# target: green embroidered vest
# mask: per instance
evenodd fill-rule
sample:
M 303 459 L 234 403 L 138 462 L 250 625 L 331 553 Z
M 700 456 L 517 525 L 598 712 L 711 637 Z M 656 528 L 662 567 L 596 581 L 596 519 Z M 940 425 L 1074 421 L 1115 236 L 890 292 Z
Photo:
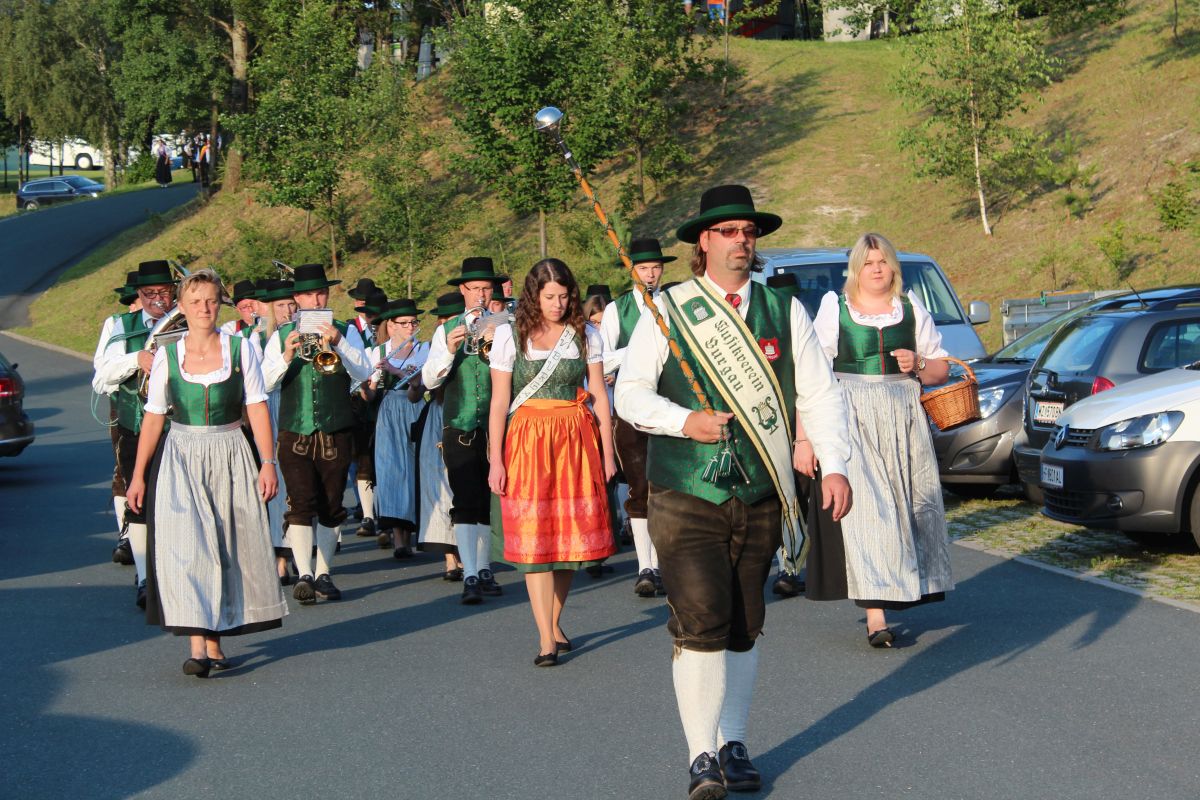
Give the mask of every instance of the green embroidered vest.
M 586 359 L 582 356 L 575 358 L 561 358 L 550 377 L 530 398 L 572 401 L 576 399 L 578 388 L 582 387 L 586 366 Z M 512 393 L 515 398 L 537 376 L 548 359 L 530 359 L 525 356 L 524 347 L 517 350 L 512 376 Z M 574 337 L 578 347 L 578 335 Z
M 454 361 L 443 384 L 444 390 L 443 412 L 445 426 L 467 432 L 487 427 L 491 393 L 489 364 L 477 355 L 466 355 L 464 346 L 460 345 L 454 356 Z M 444 322 L 443 329 L 447 335 L 462 322 L 462 314 Z
M 911 302 L 907 297 L 900 297 L 903 313 L 901 322 L 881 328 L 857 323 L 853 320 L 844 295 L 839 297 L 839 320 L 838 351 L 833 363 L 834 372 L 867 375 L 896 374 L 901 372 L 897 360 L 889 354 L 896 349 L 916 350 L 915 319 Z
M 178 362 L 177 343 L 173 342 L 166 346 L 169 371 L 167 389 L 173 421 L 184 425 L 203 426 L 220 426 L 241 420 L 244 397 L 240 337 L 234 336 L 230 343 L 231 374 L 224 380 L 207 386 L 185 380 Z
M 313 364 L 295 356 L 290 363 L 280 385 L 279 429 L 303 435 L 310 435 L 315 432 L 334 433 L 352 427 L 354 423 L 350 392 L 351 378 L 341 364 L 334 373 L 327 375 L 317 372 Z M 281 344 L 295 328 L 295 323 L 290 322 L 281 326 L 277 331 Z M 339 333 L 344 337 L 347 329 L 344 322 L 334 321 Z
M 128 378 L 119 385 L 116 395 L 117 419 L 119 425 L 137 434 L 140 430 L 144 414 L 144 401 L 138 392 L 142 376 L 141 370 L 137 370 Z M 118 319 L 121 333 L 139 332 L 138 334 L 124 340 L 125 354 L 143 350 L 150 330 L 144 325 L 142 311 L 119 314 Z
M 774 494 L 775 488 L 767 469 L 744 430 L 741 422 L 735 418 L 730 423 L 734 452 L 751 480 L 747 485 L 736 471 L 715 483 L 703 480 L 702 475 L 711 458 L 719 452 L 721 445 L 700 443 L 688 438 L 660 435 L 648 437 L 647 474 L 649 481 L 659 486 L 683 492 L 718 505 L 734 497 L 749 505 Z M 794 420 L 796 397 L 790 318 L 792 298 L 777 290 L 755 283 L 751 289 L 746 323 L 761 349 L 764 343 L 773 343 L 778 356 L 770 365 L 783 391 L 783 411 Z M 701 407 L 674 357 L 669 356 L 660 376 L 657 392 L 678 405 L 700 412 Z M 728 408 L 681 336 L 673 335 L 715 410 L 728 412 Z
M 637 304 L 635 296 L 638 290 L 634 289 L 618 297 L 616 301 L 619 324 L 619 333 L 616 345 L 617 349 L 625 348 L 640 317 L 640 310 Z

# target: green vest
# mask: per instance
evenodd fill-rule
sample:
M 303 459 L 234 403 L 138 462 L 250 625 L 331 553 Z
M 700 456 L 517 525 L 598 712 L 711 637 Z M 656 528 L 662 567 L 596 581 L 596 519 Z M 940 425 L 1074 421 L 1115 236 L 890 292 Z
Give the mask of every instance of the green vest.
M 897 360 L 889 354 L 896 349 L 916 350 L 915 319 L 911 302 L 907 297 L 900 297 L 903 314 L 901 322 L 881 328 L 857 323 L 852 318 L 844 294 L 839 299 L 839 320 L 838 351 L 833 363 L 834 372 L 867 375 L 897 374 L 901 372 Z
M 168 380 L 167 389 L 173 420 L 180 424 L 196 426 L 218 426 L 240 421 L 244 397 L 244 389 L 241 362 L 241 348 L 240 337 L 233 337 L 230 343 L 231 368 L 229 377 L 220 382 L 207 386 L 187 381 L 183 376 L 178 362 L 177 343 L 173 342 L 167 345 Z
M 577 358 L 561 358 L 549 378 L 530 398 L 575 401 L 578 390 L 582 385 L 586 367 L 585 357 L 581 355 Z M 537 376 L 548 359 L 529 360 L 524 353 L 524 347 L 517 349 L 512 376 L 512 397 L 519 395 L 532 380 Z M 582 353 L 586 353 L 586 343 L 581 348 Z M 577 335 L 575 335 L 576 345 L 580 346 Z
M 312 362 L 307 362 L 296 356 L 291 361 L 280 385 L 279 429 L 310 436 L 313 432 L 335 433 L 351 427 L 355 424 L 350 393 L 351 379 L 343 366 L 339 366 L 333 374 L 327 375 L 317 372 Z M 290 322 L 280 326 L 276 333 L 282 343 L 296 326 Z M 346 323 L 335 321 L 335 325 L 344 338 L 346 331 Z
M 634 296 L 638 290 L 634 289 L 618 297 L 616 301 L 619 324 L 619 333 L 616 345 L 617 349 L 625 348 L 640 317 L 641 313 Z
M 769 472 L 744 430 L 741 422 L 735 418 L 729 425 L 734 451 L 751 482 L 745 483 L 737 471 L 715 483 L 703 480 L 702 475 L 711 458 L 719 452 L 721 445 L 700 443 L 688 438 L 660 435 L 648 436 L 647 473 L 649 481 L 659 486 L 682 492 L 719 505 L 734 497 L 749 505 L 776 493 Z M 746 323 L 759 345 L 775 340 L 778 358 L 770 364 L 783 392 L 783 413 L 794 416 L 796 400 L 793 355 L 790 321 L 791 297 L 777 290 L 755 283 L 751 289 Z M 669 356 L 660 376 L 657 392 L 678 405 L 696 411 L 702 410 L 674 356 Z M 682 337 L 673 335 L 714 409 L 725 412 L 730 411 Z
M 137 434 L 139 434 L 144 414 L 144 401 L 138 393 L 142 372 L 138 370 L 119 385 L 116 396 L 117 421 L 120 426 Z M 144 325 L 142 311 L 121 314 L 118 318 L 120 331 L 115 330 L 119 326 L 113 326 L 116 333 L 130 333 L 136 331 L 140 333 L 123 341 L 126 354 L 144 349 L 150 330 Z
M 347 328 L 352 326 L 357 330 L 364 345 L 364 349 L 368 349 L 377 345 L 374 339 L 370 325 L 363 330 L 358 330 L 358 316 L 346 321 Z
M 491 396 L 490 367 L 482 358 L 474 355 L 468 356 L 461 344 L 454 356 L 453 364 L 443 384 L 444 390 L 443 412 L 445 426 L 467 432 L 487 427 Z M 444 322 L 443 329 L 447 335 L 462 322 L 462 314 Z

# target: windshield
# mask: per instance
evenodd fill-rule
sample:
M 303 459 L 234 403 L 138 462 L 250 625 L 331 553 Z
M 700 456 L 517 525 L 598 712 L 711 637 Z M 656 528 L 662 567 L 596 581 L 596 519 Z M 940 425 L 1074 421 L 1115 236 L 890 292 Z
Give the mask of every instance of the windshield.
M 993 360 L 1000 361 L 1009 360 L 1032 361 L 1036 360 L 1052 336 L 1067 323 L 1086 313 L 1094 307 L 1102 303 L 1113 302 L 1111 297 L 1097 299 L 1075 307 L 1056 316 L 1013 341 L 995 353 Z
M 911 291 L 930 313 L 935 323 L 940 325 L 965 323 L 953 294 L 945 280 L 933 263 L 926 261 L 909 261 L 901 260 L 901 268 L 905 291 Z M 767 268 L 769 274 L 787 273 L 794 275 L 800 289 L 797 295 L 811 316 L 815 316 L 824 295 L 831 291 L 840 293 L 844 286 L 847 269 L 847 261 L 829 263 L 817 263 L 798 265 L 773 265 Z
M 76 188 L 82 188 L 96 185 L 94 181 L 80 176 L 66 176 L 60 179 Z
M 1054 339 L 1045 349 L 1042 356 L 1041 368 L 1059 373 L 1076 373 L 1091 374 L 1113 334 L 1123 321 L 1120 317 L 1104 316 L 1082 316 L 1066 327 L 1061 335 Z

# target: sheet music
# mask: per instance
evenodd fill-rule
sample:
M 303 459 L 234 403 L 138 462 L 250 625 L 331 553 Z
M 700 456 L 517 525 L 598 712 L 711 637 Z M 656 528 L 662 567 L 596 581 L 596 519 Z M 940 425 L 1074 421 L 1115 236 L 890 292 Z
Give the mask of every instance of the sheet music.
M 310 333 L 320 333 L 323 326 L 333 324 L 334 317 L 332 309 L 305 309 L 295 312 L 296 332 L 303 334 Z

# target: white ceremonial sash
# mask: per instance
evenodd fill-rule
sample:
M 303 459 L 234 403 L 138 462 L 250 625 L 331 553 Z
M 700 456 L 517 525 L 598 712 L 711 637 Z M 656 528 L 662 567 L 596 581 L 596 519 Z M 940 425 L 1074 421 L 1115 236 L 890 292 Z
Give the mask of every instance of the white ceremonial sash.
M 568 324 L 564 328 L 550 355 L 546 360 L 536 376 L 532 379 L 512 402 L 509 409 L 510 416 L 517 408 L 533 396 L 548 381 L 558 364 L 564 356 L 566 349 L 572 341 L 575 331 L 573 327 Z M 513 332 L 515 338 L 516 332 L 515 326 Z
M 755 337 L 737 312 L 702 279 L 693 279 L 663 293 L 674 330 L 684 339 L 699 365 L 742 426 L 767 469 L 783 507 L 784 546 L 789 568 L 794 572 L 807 554 L 808 541 L 796 494 L 792 457 L 792 408 L 785 407 L 783 392 Z

